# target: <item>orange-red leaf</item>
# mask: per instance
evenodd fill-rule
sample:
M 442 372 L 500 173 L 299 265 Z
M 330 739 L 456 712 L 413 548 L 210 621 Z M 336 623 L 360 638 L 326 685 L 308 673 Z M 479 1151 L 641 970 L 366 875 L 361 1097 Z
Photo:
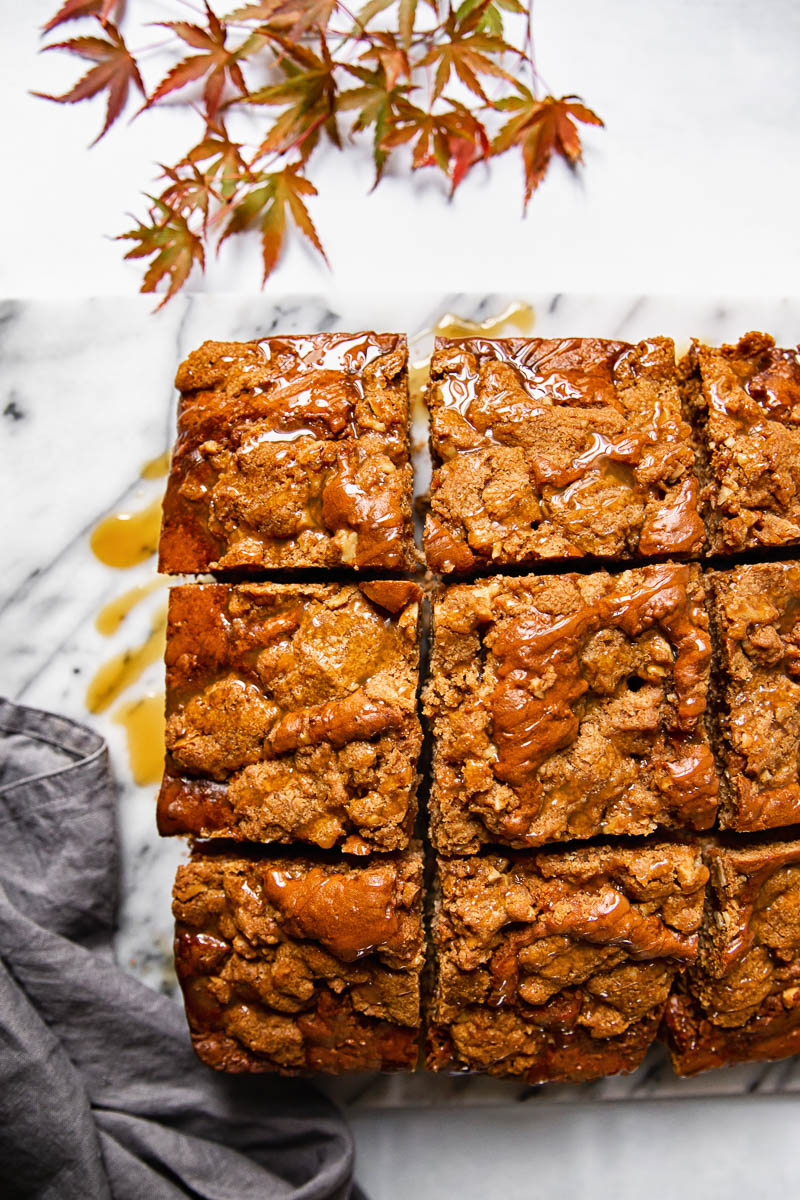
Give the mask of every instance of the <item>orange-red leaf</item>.
M 314 27 L 324 32 L 327 28 L 332 14 L 337 5 L 337 0 L 262 0 L 257 3 L 248 3 L 228 15 L 227 20 L 255 20 L 263 22 L 268 28 L 285 32 L 293 39 Z
M 202 162 L 207 164 L 204 172 L 206 179 L 216 181 L 221 197 L 226 200 L 232 196 L 239 181 L 247 175 L 247 170 L 241 155 L 241 145 L 231 140 L 223 121 L 208 122 L 204 138 L 187 153 L 183 162 L 192 166 Z
M 522 152 L 525 176 L 525 208 L 534 191 L 544 179 L 554 153 L 560 154 L 572 167 L 581 161 L 581 140 L 575 121 L 602 126 L 602 120 L 575 96 L 567 96 L 557 99 L 550 95 L 541 100 L 536 99 L 528 89 L 518 83 L 518 96 L 506 100 L 496 107 L 514 114 L 500 130 L 493 142 L 492 151 L 497 155 L 517 145 Z
M 150 224 L 140 224 L 134 229 L 119 235 L 119 240 L 131 240 L 137 244 L 125 255 L 125 260 L 152 257 L 152 261 L 147 268 L 140 291 L 152 294 L 163 279 L 168 281 L 167 289 L 157 309 L 162 307 L 183 285 L 196 263 L 203 271 L 205 264 L 204 248 L 200 237 L 192 231 L 185 217 L 157 198 L 148 196 L 153 205 Z
M 169 94 L 205 77 L 204 100 L 207 119 L 213 121 L 218 113 L 225 85 L 229 80 L 242 94 L 247 90 L 239 63 L 255 43 L 250 39 L 235 49 L 227 47 L 227 30 L 225 24 L 218 19 L 206 2 L 207 27 L 184 21 L 158 22 L 162 27 L 170 29 L 187 45 L 202 52 L 184 59 L 169 70 L 143 107 L 149 108 Z
M 69 21 L 88 16 L 97 16 L 104 25 L 108 22 L 114 9 L 119 5 L 120 0 L 67 0 L 58 11 L 43 27 L 43 32 L 49 32 L 58 26 Z
M 257 159 L 272 153 L 284 154 L 292 150 L 298 150 L 303 161 L 307 160 L 318 140 L 320 131 L 323 127 L 336 146 L 341 145 L 335 117 L 337 102 L 337 86 L 332 62 L 324 36 L 320 36 L 321 57 L 303 47 L 300 69 L 288 56 L 292 43 L 274 34 L 272 39 L 288 53 L 280 59 L 280 66 L 285 76 L 283 80 L 252 93 L 247 98 L 248 103 L 255 105 L 285 106 L 284 111 L 271 125 L 256 154 Z
M 381 146 L 386 151 L 413 141 L 412 170 L 437 165 L 450 180 L 451 196 L 474 164 L 489 157 L 490 147 L 485 127 L 469 108 L 457 101 L 448 100 L 449 108 L 435 113 L 426 111 L 402 99 L 397 103 L 397 117 L 382 139 Z
M 327 258 L 305 204 L 303 197 L 317 195 L 316 187 L 301 174 L 299 165 L 287 165 L 282 170 L 258 175 L 250 192 L 230 207 L 230 215 L 219 242 L 220 246 L 229 236 L 257 226 L 261 231 L 264 283 L 276 266 L 283 250 L 289 217 L 327 262 Z
M 200 217 L 203 233 L 206 231 L 211 203 L 219 200 L 221 195 L 214 185 L 213 174 L 201 172 L 196 165 L 182 163 L 174 167 L 163 167 L 164 175 L 170 182 L 160 197 L 161 201 L 176 213 L 188 219 L 196 215 Z
M 76 103 L 90 98 L 106 90 L 108 95 L 105 123 L 94 144 L 102 138 L 123 110 L 132 83 L 144 96 L 144 88 L 136 62 L 126 46 L 122 36 L 113 24 L 109 23 L 104 27 L 109 39 L 94 37 L 80 37 L 46 46 L 45 50 L 66 50 L 96 64 L 70 90 L 59 97 L 35 91 L 34 95 L 60 103 Z
M 513 48 L 500 36 L 478 29 L 491 0 L 481 0 L 462 16 L 450 10 L 443 27 L 444 39 L 436 38 L 420 62 L 420 66 L 436 66 L 433 90 L 434 100 L 442 94 L 453 71 L 463 85 L 485 102 L 487 98 L 478 76 L 487 75 L 513 82 L 512 78 L 499 63 L 503 55 Z
M 378 66 L 382 66 L 385 73 L 386 88 L 390 93 L 402 76 L 410 80 L 412 72 L 408 54 L 398 43 L 394 35 L 386 30 L 370 34 L 370 46 L 361 56 L 362 61 L 374 60 Z

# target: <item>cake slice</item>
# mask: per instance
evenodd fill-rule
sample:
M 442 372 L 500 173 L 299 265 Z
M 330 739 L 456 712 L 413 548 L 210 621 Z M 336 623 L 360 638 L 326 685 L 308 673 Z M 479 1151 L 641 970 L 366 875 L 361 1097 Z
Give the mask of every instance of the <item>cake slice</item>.
M 166 764 L 157 806 L 159 832 L 262 842 L 301 842 L 358 853 L 407 847 L 416 812 L 417 764 L 422 738 L 417 712 L 419 587 L 411 582 L 382 580 L 352 584 L 193 584 L 171 589 L 166 650 Z
M 201 1060 L 217 1070 L 241 1073 L 318 1071 L 332 1073 L 360 1070 L 412 1070 L 416 1064 L 420 1014 L 420 975 L 423 959 L 421 850 L 415 846 L 402 854 L 375 857 L 365 862 L 294 856 L 249 857 L 195 851 L 190 862 L 179 868 L 174 888 L 175 960 L 195 1050 Z
M 625 561 L 635 557 L 696 555 L 703 547 L 705 530 L 698 512 L 692 432 L 682 413 L 672 340 L 657 337 L 636 344 L 592 338 L 491 340 L 479 337 L 452 341 L 439 338 L 432 358 L 429 400 L 434 471 L 424 538 L 428 566 L 437 572 L 465 574 L 487 567 L 586 557 Z
M 800 347 L 778 348 L 770 335 L 752 332 L 742 337 L 737 344 L 715 348 L 696 342 L 680 365 L 683 396 L 700 435 L 700 464 L 703 478 L 702 505 L 711 553 L 723 554 L 761 547 L 800 546 Z
M 674 976 L 695 959 L 707 871 L 696 848 L 669 843 L 645 842 L 505 856 L 487 852 L 468 858 L 438 860 L 436 909 L 433 926 L 435 978 L 428 1020 L 428 1064 L 433 1071 L 476 1071 L 517 1077 L 531 1083 L 560 1080 L 583 1081 L 636 1069 L 656 1035 Z
M 716 644 L 718 754 L 721 762 L 720 827 L 738 831 L 755 831 L 800 822 L 800 563 L 775 563 L 745 565 L 708 574 L 710 609 Z
M 663 1030 L 677 1075 L 690 1075 L 712 1068 L 743 1062 L 776 1059 L 800 1052 L 800 840 L 758 838 L 711 842 L 703 851 L 710 877 L 697 961 L 676 984 L 665 1013 Z
M 499 577 L 448 587 L 434 599 L 431 674 L 425 689 L 425 710 L 433 725 L 433 778 L 430 806 L 432 840 L 441 854 L 472 854 L 487 842 L 519 848 L 600 835 L 645 835 L 659 828 L 709 829 L 716 815 L 718 780 L 705 722 L 711 652 L 702 575 L 695 565 L 666 563 L 610 574 Z
M 180 391 L 178 431 L 164 503 L 159 568 L 164 573 L 201 573 L 209 571 L 297 570 L 340 567 L 393 571 L 413 569 L 418 563 L 413 538 L 406 338 L 397 334 L 325 334 L 266 338 L 251 342 L 206 342 L 180 366 L 175 383 Z

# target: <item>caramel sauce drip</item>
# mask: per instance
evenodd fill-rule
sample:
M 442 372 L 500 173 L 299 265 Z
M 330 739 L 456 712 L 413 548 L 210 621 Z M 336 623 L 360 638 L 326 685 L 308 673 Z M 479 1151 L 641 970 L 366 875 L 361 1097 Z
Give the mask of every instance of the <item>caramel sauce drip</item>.
M 142 467 L 140 473 L 141 478 L 147 480 L 153 480 L 165 477 L 169 473 L 170 459 L 170 451 L 167 450 L 158 456 L 146 462 Z
M 164 705 L 164 692 L 149 694 L 121 704 L 113 714 L 114 722 L 123 726 L 126 732 L 129 759 L 135 784 L 142 786 L 157 783 L 161 778 L 164 762 L 164 734 L 165 728 Z
M 735 961 L 745 955 L 757 941 L 756 932 L 753 926 L 753 916 L 758 907 L 761 890 L 771 877 L 780 870 L 800 867 L 800 851 L 793 847 L 789 847 L 782 851 L 777 847 L 772 847 L 769 861 L 760 868 L 749 873 L 746 881 L 738 895 L 735 910 L 730 913 L 726 941 L 721 957 L 723 966 L 727 968 Z
M 114 656 L 100 667 L 89 684 L 86 695 L 86 705 L 91 713 L 103 712 L 118 698 L 120 694 L 135 682 L 149 665 L 159 659 L 164 654 L 167 616 L 167 605 L 161 605 L 153 616 L 150 634 L 144 643 Z
M 546 614 L 535 611 L 509 624 L 496 639 L 493 652 L 500 661 L 498 679 L 490 703 L 493 721 L 493 734 L 499 757 L 494 771 L 500 779 L 518 787 L 524 785 L 550 755 L 569 744 L 577 734 L 580 719 L 572 706 L 589 688 L 580 673 L 578 654 L 584 634 L 597 623 L 599 614 L 589 608 L 554 621 Z M 549 686 L 543 680 L 553 677 Z
M 650 522 L 642 531 L 639 542 L 639 552 L 646 555 L 663 553 L 678 554 L 690 553 L 701 543 L 704 533 L 703 521 L 699 513 L 697 480 L 693 475 L 686 475 L 670 504 L 664 503 Z
M 92 532 L 90 546 L 96 558 L 106 565 L 119 569 L 127 569 L 145 561 L 156 553 L 160 533 L 162 500 L 160 496 L 143 509 L 132 512 L 117 512 L 103 519 Z
M 285 714 L 270 735 L 269 739 L 274 753 L 281 754 L 296 750 L 300 747 L 325 743 L 339 749 L 353 740 L 369 740 L 385 732 L 402 727 L 403 713 L 389 704 L 371 700 L 360 687 L 343 699 L 333 700 L 315 707 Z
M 298 875 L 287 869 L 271 868 L 264 872 L 263 881 L 267 898 L 281 913 L 288 929 L 293 935 L 318 941 L 342 961 L 351 962 L 376 950 L 399 948 L 400 922 L 395 900 L 396 874 L 393 865 L 385 864 L 361 870 L 353 874 L 330 874 L 318 866 Z
M 91 533 L 90 546 L 98 561 L 117 569 L 129 569 L 145 561 L 156 553 L 160 534 L 162 501 L 161 496 L 139 511 L 113 513 L 101 521 Z M 135 782 L 139 785 L 153 784 L 160 779 L 164 760 L 164 695 L 150 693 L 122 703 L 111 718 L 125 729 L 130 767 Z M 165 604 L 153 615 L 150 633 L 144 643 L 122 652 L 101 665 L 89 683 L 85 702 L 89 712 L 98 713 L 107 710 L 121 694 L 137 680 L 146 668 L 164 653 L 167 614 Z M 155 577 L 126 591 L 102 607 L 95 620 L 95 629 L 106 638 L 116 633 L 133 609 L 144 599 L 166 583 L 166 579 Z M 164 478 L 169 471 L 170 453 L 166 451 L 142 465 L 139 476 L 146 481 Z
M 607 875 L 597 875 L 593 880 L 577 885 L 561 879 L 550 880 L 542 894 L 532 899 L 539 913 L 529 926 L 504 931 L 502 944 L 492 956 L 490 967 L 492 981 L 491 1004 L 495 1007 L 517 1002 L 520 970 L 519 955 L 521 950 L 536 941 L 552 937 L 569 938 L 571 942 L 620 947 L 633 961 L 651 961 L 658 958 L 689 962 L 695 959 L 698 939 L 697 932 L 683 933 L 669 926 L 658 912 L 648 913 L 632 904 Z M 526 883 L 517 876 L 516 882 Z
M 443 408 L 456 410 L 483 438 L 496 442 L 491 425 L 512 424 L 522 419 L 544 415 L 555 405 L 604 406 L 619 408 L 615 385 L 615 369 L 633 350 L 625 344 L 594 339 L 564 339 L 542 340 L 510 339 L 495 341 L 472 338 L 462 346 L 444 347 L 449 362 L 446 377 L 438 381 Z M 481 394 L 487 387 L 491 393 L 491 424 L 482 417 Z
M 360 568 L 378 565 L 387 568 L 402 566 L 403 515 L 395 492 L 391 486 L 391 475 L 383 478 L 381 487 L 372 487 L 359 479 L 355 465 L 349 456 L 340 453 L 338 470 L 327 482 L 322 493 L 321 520 L 318 524 L 330 530 L 355 530 L 358 534 L 354 560 Z
M 522 803 L 504 822 L 507 837 L 523 837 L 538 813 L 541 791 L 536 772 L 549 756 L 570 744 L 579 730 L 580 712 L 574 707 L 589 688 L 581 673 L 579 654 L 588 636 L 602 628 L 619 628 L 631 638 L 649 626 L 659 625 L 672 641 L 676 653 L 673 665 L 679 729 L 693 732 L 705 709 L 703 680 L 711 656 L 708 632 L 699 625 L 700 613 L 686 595 L 690 569 L 685 566 L 661 565 L 646 569 L 646 582 L 630 593 L 611 593 L 569 615 L 556 617 L 535 610 L 507 623 L 497 635 L 491 650 L 498 661 L 497 680 L 490 701 L 494 741 L 498 756 L 493 768 L 497 777 L 517 789 Z M 694 757 L 683 754 L 677 767 L 676 788 L 687 789 L 694 777 L 716 790 L 716 775 L 708 785 L 709 755 Z
M 767 367 L 755 374 L 746 385 L 749 395 L 753 397 L 768 414 L 781 418 L 791 415 L 796 409 L 800 408 L 800 350 L 781 350 L 775 349 Z
M 731 373 L 720 378 L 713 376 L 707 380 L 709 406 L 712 410 L 734 422 L 741 430 L 750 432 L 770 419 L 790 420 L 800 407 L 800 348 L 783 350 L 775 347 L 773 338 L 762 334 L 746 334 L 737 346 L 721 348 L 723 357 L 728 359 Z
M 498 314 L 480 321 L 463 318 L 452 312 L 447 312 L 432 326 L 420 332 L 411 339 L 412 343 L 426 336 L 454 338 L 481 336 L 488 338 L 497 337 L 506 331 L 509 326 L 516 328 L 521 333 L 531 333 L 535 318 L 533 308 L 527 303 L 517 301 L 510 304 Z M 430 366 L 430 355 L 410 359 L 408 369 L 408 383 L 413 417 L 425 416 L 423 397 Z
M 694 958 L 697 942 L 697 933 L 683 934 L 669 927 L 657 913 L 647 914 L 632 905 L 623 893 L 612 885 L 611 881 L 600 877 L 589 887 L 577 887 L 563 881 L 553 881 L 548 889 L 547 905 L 533 928 L 534 937 L 565 936 L 596 944 L 619 946 L 634 960 L 649 960 L 655 958 L 674 958 L 688 962 Z
M 136 586 L 117 597 L 102 608 L 95 619 L 95 629 L 104 636 L 111 636 L 116 632 L 133 609 L 138 604 L 147 596 L 159 588 L 166 585 L 166 579 L 159 576 L 145 583 Z

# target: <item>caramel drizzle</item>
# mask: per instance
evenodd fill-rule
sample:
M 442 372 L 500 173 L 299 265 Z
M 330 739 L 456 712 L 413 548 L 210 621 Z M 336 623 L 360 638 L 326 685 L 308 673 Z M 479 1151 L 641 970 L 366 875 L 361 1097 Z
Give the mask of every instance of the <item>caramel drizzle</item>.
M 125 729 L 129 759 L 134 781 L 139 786 L 157 783 L 161 779 L 164 762 L 165 699 L 164 692 L 150 693 L 119 705 L 111 719 Z
M 148 666 L 162 657 L 164 652 L 167 618 L 166 605 L 161 605 L 153 615 L 150 633 L 144 642 L 113 657 L 100 667 L 89 684 L 86 695 L 86 706 L 91 713 L 103 712 L 129 687 L 139 678 Z
M 621 890 L 615 887 L 608 877 L 600 875 L 584 884 L 576 885 L 564 880 L 551 880 L 543 897 L 537 897 L 538 915 L 527 928 L 510 931 L 503 936 L 503 944 L 493 953 L 490 965 L 492 983 L 491 1004 L 496 1008 L 516 1001 L 519 981 L 519 951 L 536 941 L 551 937 L 567 937 L 573 941 L 620 948 L 632 961 L 648 961 L 661 958 L 690 963 L 695 958 L 698 939 L 697 932 L 683 933 L 670 927 L 658 913 L 645 913 L 631 903 Z
M 727 939 L 721 957 L 722 966 L 726 969 L 736 960 L 744 956 L 755 944 L 756 936 L 752 921 L 762 887 L 776 871 L 787 867 L 800 865 L 800 851 L 794 848 L 782 850 L 772 847 L 770 861 L 756 871 L 749 873 L 736 899 L 735 915 L 731 915 Z
M 114 513 L 102 520 L 92 532 L 90 540 L 91 549 L 97 559 L 106 565 L 119 569 L 128 569 L 145 561 L 156 553 L 161 525 L 162 500 L 161 496 L 139 511 Z
M 492 338 L 502 334 L 510 326 L 517 328 L 522 333 L 529 333 L 533 328 L 535 317 L 533 308 L 525 302 L 515 301 L 497 314 L 481 321 L 470 320 L 451 312 L 444 313 L 434 325 L 419 332 L 409 339 L 411 346 L 427 337 L 444 337 L 452 339 L 476 336 Z M 429 373 L 431 358 L 431 354 L 410 358 L 408 367 L 409 391 L 414 417 L 424 415 L 423 396 Z
M 291 869 L 269 868 L 263 875 L 264 890 L 269 900 L 283 916 L 287 930 L 293 935 L 318 941 L 342 961 L 351 962 L 377 950 L 399 950 L 402 933 L 396 899 L 396 872 L 392 865 L 386 864 L 352 873 L 329 873 L 318 867 L 295 874 Z

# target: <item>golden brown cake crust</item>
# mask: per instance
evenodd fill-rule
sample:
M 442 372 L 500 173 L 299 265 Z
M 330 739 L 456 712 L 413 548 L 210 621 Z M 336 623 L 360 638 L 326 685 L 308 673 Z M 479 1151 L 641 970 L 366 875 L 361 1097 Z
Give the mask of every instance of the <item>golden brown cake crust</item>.
M 179 367 L 175 383 L 181 392 L 178 433 L 164 505 L 159 570 L 172 574 L 223 570 L 298 569 L 346 566 L 356 569 L 407 570 L 416 567 L 411 511 L 412 481 L 408 437 L 407 344 L 403 335 L 364 333 L 280 337 L 245 343 L 206 342 Z
M 377 857 L 358 865 L 293 857 L 248 858 L 197 853 L 176 875 L 173 909 L 176 922 L 175 958 L 195 1050 L 207 1065 L 230 1072 L 300 1071 L 409 1070 L 416 1064 L 419 1026 L 419 981 L 423 958 L 422 917 L 422 854 L 417 846 L 401 854 Z
M 710 875 L 697 963 L 689 969 L 670 999 L 664 1018 L 664 1032 L 677 1074 L 686 1075 L 737 1062 L 778 1058 L 800 1052 L 800 841 L 761 839 L 735 843 L 728 841 L 709 842 L 704 851 Z
M 161 834 L 187 833 L 260 842 L 308 842 L 327 849 L 336 845 L 355 853 L 406 847 L 416 814 L 417 761 L 422 741 L 417 711 L 419 587 L 412 582 L 376 581 L 359 585 L 288 584 L 188 585 L 170 590 L 167 654 L 166 770 L 157 808 Z
M 753 831 L 800 822 L 800 563 L 767 563 L 709 573 L 710 610 L 715 633 L 720 694 L 717 718 L 724 784 L 721 794 L 720 824 L 723 829 Z
M 717 778 L 704 721 L 710 659 L 710 643 L 701 572 L 693 565 L 659 564 L 620 573 L 507 578 L 450 586 L 434 601 L 432 675 L 425 689 L 425 711 L 432 720 L 434 740 L 433 782 L 430 805 L 433 842 L 442 854 L 469 854 L 486 842 L 523 847 L 602 834 L 645 834 L 658 827 L 710 828 L 716 813 Z
M 596 339 L 515 339 L 494 341 L 475 338 L 456 341 L 438 339 L 432 362 L 429 397 L 432 449 L 436 466 L 431 487 L 431 510 L 424 529 L 427 565 L 443 573 L 466 573 L 481 567 L 590 556 L 623 559 L 639 556 L 696 554 L 703 547 L 704 531 L 698 511 L 691 427 L 683 420 L 672 341 L 662 337 L 634 344 Z
M 635 1069 L 654 1038 L 675 973 L 695 958 L 707 871 L 696 848 L 663 843 L 642 843 L 507 856 L 487 852 L 465 859 L 439 859 L 437 866 L 439 897 L 433 932 L 436 957 L 434 994 L 431 1002 L 428 1062 L 433 1070 L 476 1070 L 521 1077 L 532 1083 L 554 1080 L 583 1080 Z
M 711 553 L 728 553 L 761 546 L 788 546 L 800 544 L 800 347 L 780 349 L 768 334 L 750 332 L 736 344 L 713 348 L 695 341 L 679 369 L 685 401 L 700 429 L 705 479 L 701 497 Z

